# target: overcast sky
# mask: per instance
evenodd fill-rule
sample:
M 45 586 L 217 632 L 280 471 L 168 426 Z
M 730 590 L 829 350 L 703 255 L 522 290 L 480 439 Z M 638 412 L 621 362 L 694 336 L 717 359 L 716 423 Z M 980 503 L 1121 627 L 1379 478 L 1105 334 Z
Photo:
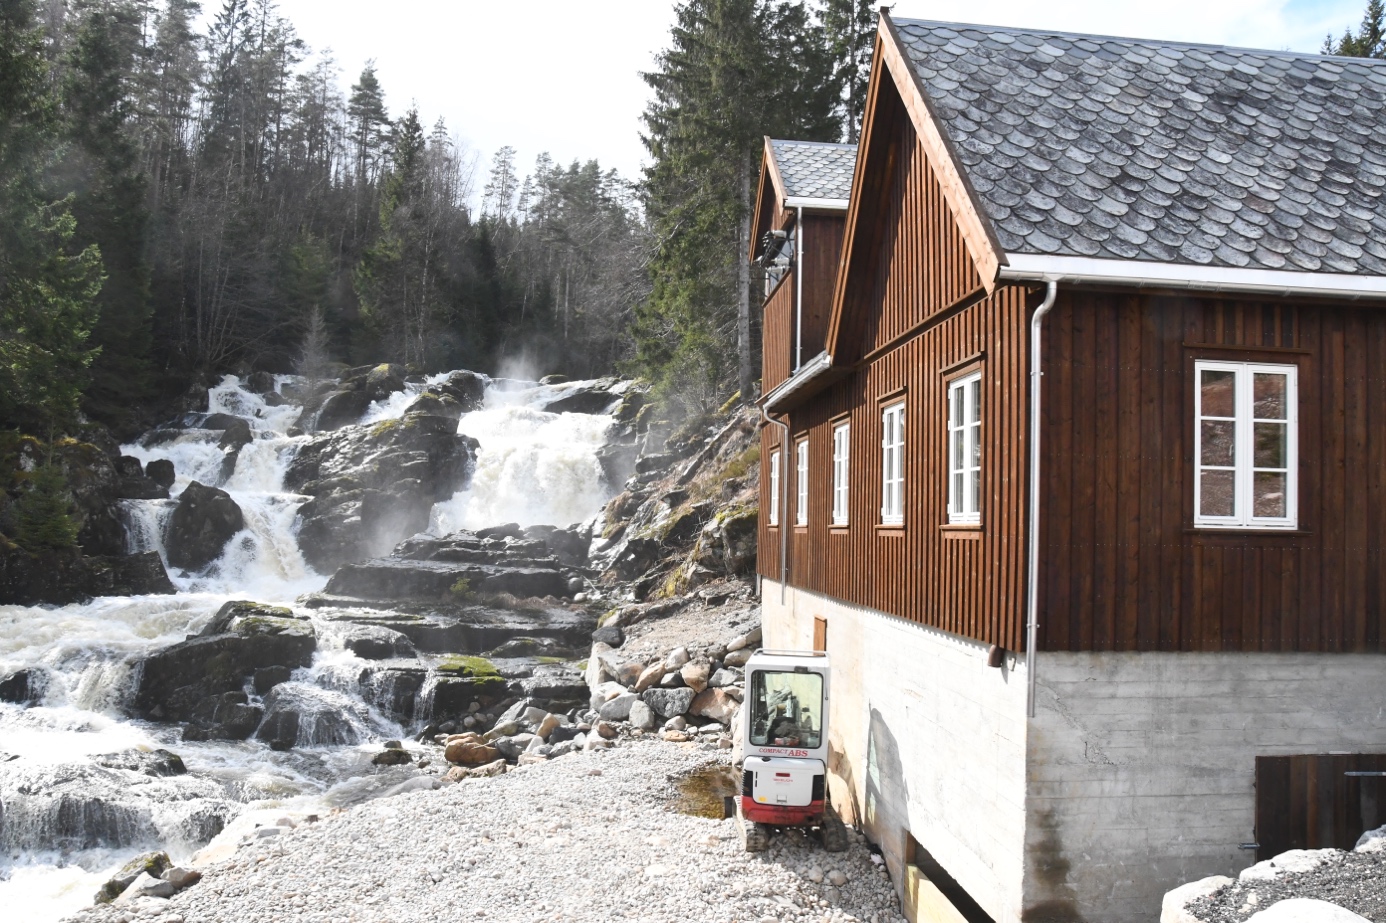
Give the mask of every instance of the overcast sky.
M 634 179 L 644 159 L 639 119 L 649 96 L 639 72 L 651 69 L 656 55 L 665 47 L 675 5 L 665 0 L 528 0 L 516 4 L 462 0 L 279 0 L 279 7 L 314 51 L 330 48 L 343 73 L 343 90 L 354 82 L 366 60 L 374 58 L 391 113 L 397 116 L 415 101 L 427 126 L 442 116 L 451 130 L 480 155 L 482 175 L 494 151 L 505 143 L 517 148 L 520 173 L 528 172 L 537 154 L 546 150 L 559 162 L 595 158 Z M 1337 34 L 1360 21 L 1366 0 L 1047 0 L 897 0 L 893 16 L 971 22 L 1316 52 L 1327 32 Z M 215 0 L 203 0 L 209 14 L 221 5 Z

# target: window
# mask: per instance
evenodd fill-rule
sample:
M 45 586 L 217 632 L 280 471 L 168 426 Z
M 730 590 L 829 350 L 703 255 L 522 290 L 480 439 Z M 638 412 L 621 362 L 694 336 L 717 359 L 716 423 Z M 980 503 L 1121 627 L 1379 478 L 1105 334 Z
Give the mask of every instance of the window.
M 771 526 L 779 525 L 779 506 L 781 471 L 781 456 L 780 447 L 776 446 L 773 450 L 769 460 L 770 464 L 769 485 L 769 510 L 768 521 Z
M 980 407 L 980 373 L 975 373 L 948 383 L 948 454 L 949 460 L 948 521 L 953 524 L 980 524 L 980 440 L 981 430 Z
M 833 483 L 832 506 L 832 526 L 842 526 L 848 524 L 849 489 L 850 423 L 844 422 L 833 427 Z
M 1195 362 L 1196 389 L 1194 520 L 1197 526 L 1272 528 L 1295 528 L 1297 524 L 1296 493 L 1297 453 L 1296 372 L 1295 366 L 1213 361 Z
M 808 515 L 808 439 L 801 439 L 796 444 L 796 477 L 795 481 L 796 493 L 795 525 L 807 525 Z
M 901 401 L 885 407 L 882 412 L 882 488 L 881 521 L 887 525 L 903 525 L 904 446 L 905 404 Z

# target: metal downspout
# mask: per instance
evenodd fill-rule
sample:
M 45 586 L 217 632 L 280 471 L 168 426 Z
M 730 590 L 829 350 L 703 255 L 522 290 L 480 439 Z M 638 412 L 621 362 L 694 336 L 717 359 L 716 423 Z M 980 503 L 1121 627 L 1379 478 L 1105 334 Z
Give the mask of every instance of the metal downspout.
M 795 358 L 794 365 L 795 372 L 802 367 L 802 309 L 803 287 L 803 264 L 804 242 L 803 207 L 798 207 L 795 228 L 795 258 L 797 265 L 795 270 L 796 300 Z
M 1054 304 L 1057 293 L 1057 280 L 1049 279 L 1044 300 L 1036 310 L 1031 320 L 1029 470 L 1029 529 L 1027 575 L 1026 671 L 1027 677 L 1027 717 L 1034 718 L 1036 705 L 1036 649 L 1038 641 L 1038 601 L 1037 594 L 1039 575 L 1040 452 L 1041 370 L 1041 341 L 1043 320 Z
M 786 602 L 787 566 L 787 539 L 788 531 L 783 521 L 786 511 L 788 478 L 785 466 L 787 461 L 786 448 L 790 429 L 786 423 L 771 418 L 762 404 L 760 408 L 763 420 L 768 424 L 779 427 L 781 431 L 779 484 L 781 496 L 778 503 L 779 520 L 776 525 L 780 532 L 780 568 L 781 606 Z

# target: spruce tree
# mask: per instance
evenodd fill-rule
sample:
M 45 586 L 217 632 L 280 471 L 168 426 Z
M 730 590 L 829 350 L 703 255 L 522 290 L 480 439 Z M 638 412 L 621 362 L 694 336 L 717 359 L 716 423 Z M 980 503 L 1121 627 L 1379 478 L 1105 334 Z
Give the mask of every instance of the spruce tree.
M 1386 4 L 1381 0 L 1369 0 L 1358 32 L 1354 35 L 1350 30 L 1346 30 L 1341 38 L 1335 41 L 1331 36 L 1326 38 L 1321 53 L 1344 56 L 1368 58 L 1386 59 Z
M 87 340 L 97 317 L 96 299 L 101 285 L 100 251 L 94 246 L 79 247 L 75 244 L 76 224 L 68 204 L 47 182 L 59 146 L 56 102 L 49 88 L 43 42 L 31 0 L 0 0 L 0 425 L 47 433 L 75 424 L 79 401 L 95 351 Z
M 72 505 L 61 468 L 50 463 L 35 468 L 28 477 L 28 485 L 14 505 L 15 541 L 23 549 L 33 554 L 71 549 L 76 546 L 78 527 L 71 514 Z

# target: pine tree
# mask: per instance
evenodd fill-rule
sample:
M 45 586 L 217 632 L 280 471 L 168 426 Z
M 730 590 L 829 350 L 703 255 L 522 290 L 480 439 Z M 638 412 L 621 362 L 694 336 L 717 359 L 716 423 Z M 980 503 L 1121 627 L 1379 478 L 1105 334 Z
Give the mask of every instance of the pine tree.
M 90 341 L 102 351 L 92 366 L 91 385 L 84 397 L 84 407 L 95 417 L 110 423 L 127 419 L 134 404 L 144 398 L 149 382 L 148 357 L 151 341 L 149 275 L 143 247 L 147 230 L 146 181 L 130 132 L 130 104 L 124 81 L 132 71 L 140 42 L 138 8 L 119 5 L 89 7 L 77 17 L 74 37 L 69 44 L 63 93 L 64 134 L 72 141 L 59 174 L 73 192 L 72 210 L 77 223 L 77 242 L 95 244 L 101 253 L 106 280 L 99 299 L 99 316 Z
M 67 201 L 46 185 L 59 143 L 54 99 L 48 86 L 43 37 L 36 25 L 32 0 L 0 0 L 0 339 L 0 426 L 27 428 L 32 432 L 49 432 L 75 423 L 79 400 L 95 351 L 87 341 L 97 317 L 96 299 L 101 287 L 100 252 L 95 246 L 79 247 L 74 244 L 76 225 Z
M 482 214 L 498 222 L 508 221 L 513 215 L 518 184 L 514 165 L 515 149 L 510 146 L 504 146 L 496 152 L 493 158 L 489 179 L 484 189 Z
M 843 125 L 846 131 L 845 141 L 855 144 L 858 140 L 865 107 L 866 93 L 870 73 L 878 15 L 873 7 L 873 0 L 825 0 L 820 16 L 827 43 L 827 50 L 834 63 L 834 76 L 840 87 Z
M 1359 30 L 1355 35 L 1349 30 L 1345 30 L 1343 36 L 1335 42 L 1331 35 L 1325 39 L 1322 53 L 1327 54 L 1354 57 L 1386 59 L 1386 4 L 1381 0 L 1369 0 Z
M 367 62 L 357 82 L 351 88 L 347 111 L 352 141 L 355 148 L 355 170 L 357 183 L 364 183 L 375 178 L 380 165 L 390 123 L 385 105 L 383 91 L 372 60 Z
M 737 388 L 750 400 L 755 354 L 752 337 L 749 231 L 753 179 L 764 134 L 825 141 L 840 138 L 839 90 L 821 27 L 813 23 L 805 3 L 776 0 L 686 0 L 677 8 L 670 48 L 659 56 L 657 70 L 644 76 L 656 95 L 644 114 L 646 146 L 654 162 L 646 174 L 645 190 L 658 248 L 651 262 L 653 294 L 636 316 L 637 366 L 660 381 L 662 390 L 691 409 L 706 409 Z
M 28 486 L 14 505 L 15 539 L 18 546 L 31 553 L 66 550 L 76 547 L 78 527 L 71 514 L 72 504 L 61 468 L 51 463 L 39 466 L 29 475 Z

